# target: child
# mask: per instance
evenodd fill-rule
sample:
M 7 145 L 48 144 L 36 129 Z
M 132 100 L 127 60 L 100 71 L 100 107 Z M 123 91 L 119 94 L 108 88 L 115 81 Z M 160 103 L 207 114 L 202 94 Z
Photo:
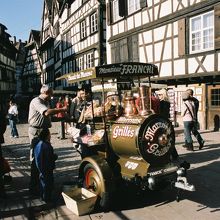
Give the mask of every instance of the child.
M 51 201 L 51 195 L 53 187 L 54 180 L 53 175 L 53 170 L 55 167 L 55 160 L 57 159 L 57 155 L 55 154 L 52 146 L 50 142 L 51 135 L 49 129 L 43 129 L 40 134 L 39 137 L 39 141 L 34 148 L 34 156 L 36 165 L 39 171 L 40 189 L 40 193 L 41 197 L 46 203 Z

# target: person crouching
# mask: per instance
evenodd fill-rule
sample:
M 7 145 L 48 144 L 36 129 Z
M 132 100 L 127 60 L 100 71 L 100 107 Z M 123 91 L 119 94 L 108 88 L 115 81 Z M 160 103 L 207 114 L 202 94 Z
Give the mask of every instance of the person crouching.
M 55 160 L 57 159 L 57 155 L 55 154 L 52 146 L 50 142 L 51 137 L 49 129 L 43 129 L 40 134 L 39 137 L 39 141 L 34 148 L 34 156 L 36 165 L 39 172 L 40 189 L 40 193 L 42 200 L 46 202 L 46 203 L 51 202 L 51 196 L 54 184 L 53 171 L 55 168 Z

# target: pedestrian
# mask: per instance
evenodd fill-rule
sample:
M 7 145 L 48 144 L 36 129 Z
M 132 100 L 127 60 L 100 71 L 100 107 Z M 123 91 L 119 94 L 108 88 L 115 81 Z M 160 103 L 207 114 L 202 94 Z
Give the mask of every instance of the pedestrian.
M 58 129 L 58 138 L 60 139 L 64 139 L 65 137 L 65 113 L 63 112 L 58 112 L 56 116 L 57 118 L 60 122 L 61 123 L 59 128 Z M 59 97 L 58 102 L 56 104 L 56 108 L 59 109 L 63 108 L 64 106 L 63 97 Z
M 81 134 L 82 133 L 85 127 L 85 119 L 84 114 L 86 110 L 86 108 L 90 106 L 91 102 L 87 100 L 87 96 L 88 97 L 85 91 L 86 90 L 80 89 L 77 93 L 77 95 L 72 101 L 70 109 L 70 114 L 71 118 L 74 122 L 75 123 L 75 127 L 81 130 Z
M 19 137 L 16 124 L 17 124 L 18 116 L 18 109 L 16 103 L 12 100 L 10 100 L 9 104 L 8 115 L 9 123 L 11 131 L 11 138 L 17 138 Z
M 6 117 L 2 110 L 0 108 L 0 122 L 1 120 L 0 125 L 0 161 L 3 161 L 2 150 L 2 148 L 1 147 L 4 142 L 4 134 L 6 130 L 7 126 L 7 122 Z M 0 162 L 0 198 L 5 198 L 6 194 L 5 195 L 4 182 L 4 170 L 3 163 Z
M 156 95 L 157 94 L 160 101 L 159 110 L 159 114 L 165 118 L 170 118 L 170 103 L 169 98 L 167 92 L 167 90 L 166 89 L 162 89 L 158 91 L 156 91 Z
M 183 104 L 182 108 L 181 115 L 183 118 L 184 129 L 185 143 L 184 147 L 186 147 L 186 149 L 192 151 L 194 150 L 193 146 L 193 142 L 191 134 L 193 131 L 195 132 L 194 128 L 194 124 L 196 120 L 196 108 L 194 103 L 189 94 L 187 91 L 182 93 Z M 196 136 L 197 136 L 199 140 L 198 141 L 200 145 L 200 147 L 202 143 L 204 144 L 203 140 L 201 137 L 201 136 L 197 130 L 195 131 L 197 131 Z M 201 149 L 201 147 L 199 148 Z
M 29 121 L 29 129 L 28 131 L 31 148 L 30 150 L 31 172 L 31 178 L 29 187 L 30 191 L 30 193 L 34 194 L 38 194 L 39 192 L 39 179 L 38 177 L 39 173 L 36 167 L 35 161 L 33 155 L 33 149 L 36 144 L 39 140 L 39 136 L 40 132 L 44 129 L 50 128 L 51 126 L 51 115 L 54 115 L 60 112 L 66 112 L 66 107 L 61 108 L 59 109 L 53 108 L 53 109 L 49 107 L 49 102 L 53 93 L 53 89 L 47 85 L 42 85 L 39 96 L 34 98 L 30 103 L 29 110 L 28 123 Z
M 68 134 L 68 132 L 67 132 L 69 127 L 71 126 L 70 110 L 71 102 L 70 98 L 67 94 L 64 99 L 64 105 L 67 109 L 65 116 L 65 134 Z
M 193 96 L 194 92 L 192 89 L 187 89 L 186 91 L 189 95 L 189 99 L 194 103 L 195 109 L 195 113 L 194 122 L 192 130 L 192 134 L 194 135 L 197 140 L 199 144 L 199 149 L 202 149 L 204 146 L 205 141 L 203 139 L 198 131 L 198 124 L 199 126 L 198 118 L 199 102 L 199 100 Z
M 50 132 L 48 128 L 45 128 L 40 132 L 39 137 L 39 141 L 34 148 L 34 153 L 35 163 L 39 173 L 40 189 L 40 195 L 43 201 L 47 202 L 45 203 L 51 202 L 51 196 L 54 185 L 54 182 L 53 171 L 55 168 L 55 159 L 56 161 L 58 155 L 54 154 L 54 150 L 50 142 L 51 137 Z

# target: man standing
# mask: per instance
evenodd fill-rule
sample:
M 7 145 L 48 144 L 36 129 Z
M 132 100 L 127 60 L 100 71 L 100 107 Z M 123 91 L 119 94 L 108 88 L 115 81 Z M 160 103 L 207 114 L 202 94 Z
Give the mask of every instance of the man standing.
M 198 123 L 198 117 L 199 103 L 198 99 L 193 96 L 194 93 L 192 89 L 187 89 L 186 91 L 189 95 L 190 96 L 190 100 L 194 103 L 195 109 L 195 118 L 194 125 L 192 129 L 192 133 L 195 137 L 197 140 L 199 144 L 199 149 L 201 150 L 204 146 L 204 141 L 199 132 L 198 131 L 197 127 Z
M 29 107 L 29 117 L 28 115 L 29 128 L 28 132 L 31 146 L 30 156 L 31 164 L 31 178 L 29 188 L 30 186 L 30 192 L 34 194 L 38 194 L 39 192 L 39 175 L 35 162 L 33 155 L 33 149 L 39 141 L 39 135 L 43 129 L 47 129 L 51 127 L 51 120 L 50 116 L 61 112 L 66 112 L 67 108 L 65 107 L 57 109 L 56 108 L 52 109 L 49 106 L 49 102 L 53 93 L 53 89 L 51 88 L 47 85 L 42 85 L 42 87 L 40 91 L 40 95 L 32 100 Z

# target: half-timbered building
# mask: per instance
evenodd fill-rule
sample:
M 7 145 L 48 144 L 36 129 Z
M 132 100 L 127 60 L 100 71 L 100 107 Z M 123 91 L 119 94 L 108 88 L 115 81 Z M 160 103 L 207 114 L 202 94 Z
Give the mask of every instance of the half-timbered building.
M 65 7 L 62 12 L 61 19 L 62 46 L 62 75 L 65 74 L 82 70 L 96 66 L 101 65 L 106 62 L 106 23 L 105 2 L 96 0 L 77 0 L 73 1 L 66 1 Z M 72 83 L 71 87 L 78 86 L 73 84 Z M 86 83 L 82 86 L 86 86 L 88 82 L 84 82 Z M 69 87 L 65 83 L 64 87 Z
M 167 85 L 174 92 L 175 96 L 176 107 L 175 112 L 180 113 L 182 101 L 181 96 L 182 92 L 189 88 L 193 88 L 195 96 L 200 100 L 199 119 L 202 128 L 214 128 L 214 118 L 220 117 L 220 54 L 219 50 L 220 44 L 220 5 L 218 0 L 151 0 L 109 0 L 107 3 L 107 19 L 108 23 L 107 30 L 107 53 L 108 63 L 113 63 L 125 61 L 136 61 L 153 63 L 157 65 L 159 70 L 159 77 L 155 77 L 153 81 Z M 181 124 L 181 116 L 177 121 Z
M 55 77 L 54 70 L 54 39 L 55 41 L 54 34 L 53 24 L 54 18 L 54 12 L 56 12 L 55 7 L 57 1 L 47 0 L 44 1 L 42 20 L 42 28 L 41 33 L 42 31 L 40 46 L 40 54 L 42 61 L 42 82 L 43 84 L 47 84 L 54 88 L 54 81 Z
M 16 61 L 15 63 L 16 55 L 17 51 L 14 45 L 10 40 L 10 35 L 5 31 L 7 31 L 7 27 L 0 23 L 0 104 L 1 109 L 6 110 L 7 110 L 7 102 L 11 95 L 16 93 L 16 83 L 15 79 L 16 67 Z
M 22 90 L 24 95 L 38 95 L 41 85 L 41 79 L 42 67 L 41 60 L 39 55 L 40 37 L 40 31 L 35 30 L 31 30 L 30 33 L 28 42 L 26 46 L 26 52 L 22 77 Z

